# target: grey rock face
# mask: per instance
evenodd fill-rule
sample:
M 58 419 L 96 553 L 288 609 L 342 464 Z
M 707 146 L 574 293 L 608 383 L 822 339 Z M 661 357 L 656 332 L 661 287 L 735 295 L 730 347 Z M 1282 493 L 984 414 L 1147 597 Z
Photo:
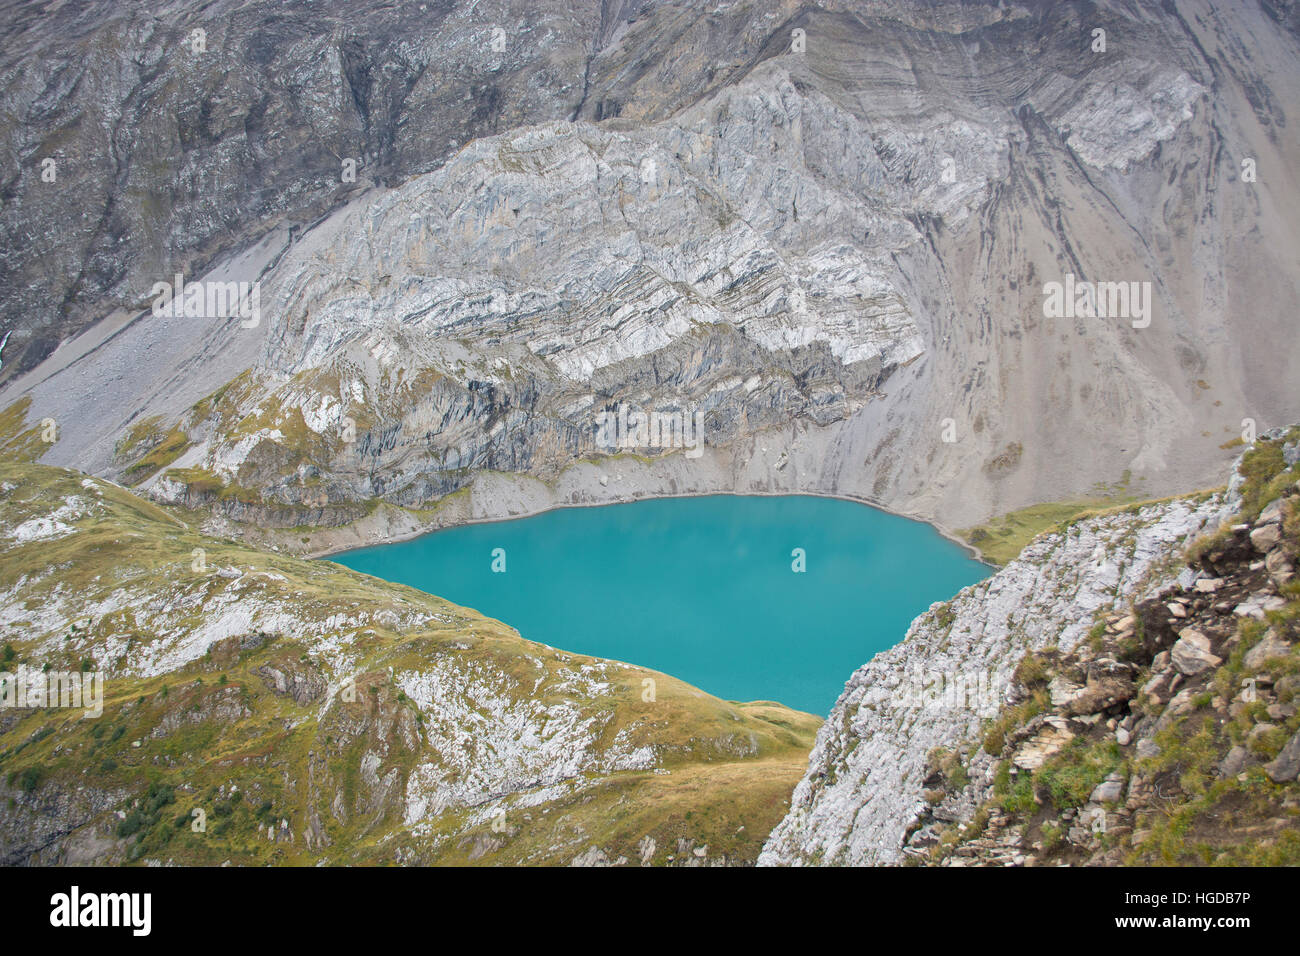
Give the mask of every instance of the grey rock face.
M 1296 733 L 1288 742 L 1274 760 L 1264 765 L 1264 769 L 1275 783 L 1280 783 L 1295 780 L 1300 772 L 1300 733 Z
M 1086 637 L 1095 610 L 1123 610 L 1131 599 L 1154 593 L 1172 577 L 1167 560 L 1204 527 L 1215 527 L 1226 515 L 1218 497 L 1197 504 L 1184 500 L 1143 508 L 1138 513 L 1105 516 L 1076 523 L 1066 532 L 1041 536 L 1003 570 L 916 618 L 902 643 L 878 655 L 854 673 L 819 733 L 806 776 L 796 788 L 789 813 L 769 837 L 759 863 L 771 865 L 896 863 L 906 830 L 922 807 L 927 754 L 938 747 L 971 752 L 970 777 L 977 781 L 993 762 L 978 747 L 984 721 L 1001 707 L 1012 671 L 1027 651 L 1053 645 L 1067 651 Z M 928 705 L 909 692 L 915 674 L 984 675 L 990 707 Z M 1018 754 L 1033 766 L 1071 739 L 1066 721 L 1053 717 Z M 1148 740 L 1139 739 L 1138 750 L 1146 756 Z
M 596 1 L 511 8 L 504 3 L 350 4 L 345 8 L 273 1 L 172 4 L 156 13 L 144 4 L 105 2 L 8 18 L 0 40 L 0 82 L 13 119 L 0 128 L 0 155 L 5 159 L 3 230 L 7 254 L 0 266 L 2 328 L 18 328 L 4 371 L 30 368 L 63 338 L 116 306 L 136 306 L 157 278 L 209 262 L 282 218 L 307 223 L 368 184 L 398 181 L 415 170 L 432 168 L 471 138 L 543 118 L 570 116 L 583 104 L 586 63 L 602 38 L 620 25 Z M 344 158 L 357 160 L 356 182 L 343 182 Z M 41 180 L 46 158 L 56 161 L 56 181 Z M 502 28 L 500 51 L 492 47 L 494 25 Z M 638 4 L 627 4 L 623 16 L 636 16 Z
M 1202 157 L 1249 152 L 1260 169 L 1295 166 L 1296 143 L 1283 136 L 1296 78 L 1258 65 L 1296 60 L 1295 24 L 1252 9 L 1139 12 L 1102 3 L 1090 17 L 1109 32 L 1104 56 L 1089 49 L 1092 22 L 1065 5 L 835 4 L 791 18 L 765 4 L 537 8 L 525 25 L 487 3 L 417 11 L 360 6 L 343 22 L 260 4 L 204 9 L 233 19 L 210 30 L 207 60 L 181 54 L 186 13 L 124 21 L 97 7 L 77 32 L 20 23 L 42 60 L 13 55 L 12 93 L 25 110 L 46 96 L 51 116 L 114 116 L 113 150 L 77 122 L 66 142 L 81 152 L 55 194 L 37 191 L 38 122 L 12 132 L 17 169 L 3 218 L 13 237 L 44 235 L 41 258 L 26 241 L 5 262 L 8 315 L 21 318 L 2 370 L 18 370 L 109 305 L 138 307 L 150 284 L 182 265 L 212 261 L 278 222 L 279 239 L 242 266 L 267 284 L 266 325 L 256 334 L 202 347 L 150 315 L 85 351 L 75 370 L 61 358 L 6 388 L 0 400 L 31 396 L 31 415 L 71 423 L 44 460 L 113 474 L 112 447 L 131 423 L 155 415 L 175 421 L 197 400 L 251 367 L 256 377 L 238 412 L 269 408 L 327 425 L 354 411 L 362 437 L 347 450 L 326 433 L 308 456 L 270 428 L 251 445 L 197 422 L 198 451 L 181 464 L 224 471 L 279 505 L 298 503 L 295 455 L 321 461 L 332 502 L 379 497 L 426 506 L 484 468 L 554 479 L 587 453 L 593 413 L 608 403 L 705 411 L 716 451 L 693 470 L 665 464 L 679 490 L 795 490 L 850 494 L 959 527 L 1046 498 L 1079 494 L 1130 471 L 1152 495 L 1206 484 L 1245 412 L 1260 420 L 1290 418 L 1300 366 L 1280 304 L 1300 295 L 1285 254 L 1294 204 L 1286 179 L 1207 170 Z M 1043 286 L 1065 277 L 1152 283 L 1152 322 L 1044 318 Z M 121 53 L 71 60 L 70 35 L 96 50 L 113 36 L 142 63 L 110 77 Z M 51 230 L 39 223 L 74 222 L 103 196 L 105 226 Z M 340 156 L 362 155 L 361 193 L 336 180 Z M 508 44 L 499 61 L 484 56 L 494 18 L 506 20 Z M 1238 192 L 1257 198 L 1247 223 L 1226 222 Z M 218 185 L 185 192 L 200 172 Z M 806 50 L 791 52 L 793 30 L 805 31 Z
M 211 261 L 282 218 L 306 224 L 368 184 L 390 184 L 435 167 L 473 138 L 553 118 L 641 121 L 669 115 L 781 52 L 790 30 L 767 4 L 740 3 L 723 10 L 703 3 L 663 11 L 644 1 L 511 4 L 494 0 L 423 4 L 353 3 L 335 12 L 312 3 L 179 3 L 158 11 L 133 3 L 100 2 L 73 9 L 54 7 L 12 18 L 0 31 L 0 77 L 13 120 L 0 129 L 0 148 L 7 170 L 3 193 L 5 238 L 3 328 L 18 329 L 6 367 L 20 372 L 32 366 L 61 340 L 114 307 L 136 304 L 154 278 Z M 882 6 L 874 13 L 891 32 L 955 23 L 948 14 Z M 998 16 L 986 11 L 961 18 L 970 29 L 989 26 Z M 341 161 L 351 157 L 360 169 L 354 183 L 343 180 Z M 828 20 L 827 33 L 845 29 Z
M 92 859 L 79 859 L 79 853 L 90 849 L 89 857 L 93 858 L 93 849 L 85 846 L 83 842 L 68 846 L 61 843 L 73 832 L 120 802 L 127 794 L 122 790 L 87 786 L 71 791 L 45 789 L 34 793 L 26 793 L 16 787 L 2 786 L 0 790 L 0 797 L 6 801 L 7 812 L 0 816 L 0 865 L 13 866 L 24 864 L 51 865 L 58 863 L 89 863 Z
M 1211 652 L 1211 642 L 1206 636 L 1191 628 L 1185 628 L 1171 650 L 1171 660 L 1177 670 L 1184 675 L 1195 675 L 1218 665 L 1223 662 Z

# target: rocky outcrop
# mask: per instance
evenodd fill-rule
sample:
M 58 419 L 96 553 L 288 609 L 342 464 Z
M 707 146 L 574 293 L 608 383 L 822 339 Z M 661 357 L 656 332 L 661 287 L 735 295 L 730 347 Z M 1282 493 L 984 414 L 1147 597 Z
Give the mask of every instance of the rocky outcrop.
M 760 862 L 771 864 L 865 864 L 900 861 L 903 838 L 925 801 L 928 755 L 939 747 L 955 748 L 976 737 L 984 723 L 1000 712 L 1012 673 L 1024 653 L 1050 646 L 1070 649 L 1087 635 L 1094 612 L 1118 610 L 1171 573 L 1166 564 L 1191 537 L 1217 522 L 1224 509 L 1220 497 L 1148 506 L 1134 511 L 1081 520 L 1065 531 L 1043 535 L 1000 572 L 919 616 L 899 645 L 876 656 L 851 677 L 818 736 L 807 774 L 793 796 L 791 811 L 769 838 Z M 1048 726 L 1034 742 L 1038 761 L 1061 746 L 1065 738 Z
M 248 245 L 278 223 L 298 230 L 362 191 L 436 167 L 472 138 L 541 120 L 601 114 L 602 89 L 625 62 L 595 56 L 641 12 L 642 3 L 532 4 L 522 13 L 502 3 L 352 4 L 344 13 L 257 0 L 251 3 L 177 4 L 162 10 L 109 2 L 32 11 L 8 19 L 0 33 L 0 82 L 14 119 L 0 127 L 0 153 L 4 158 L 2 226 L 9 255 L 1 267 L 0 329 L 15 330 L 2 358 L 5 375 L 32 367 L 64 339 L 115 308 L 137 309 L 159 277 L 202 269 L 216 257 Z M 699 89 L 704 77 L 681 75 L 682 86 Z
M 1293 558 L 1300 543 L 1300 482 L 1273 501 L 1258 520 L 1235 525 L 1213 541 L 1191 566 L 1195 576 L 1137 603 L 1128 615 L 1111 614 L 1091 638 L 1067 653 L 1037 653 L 1018 672 L 1022 679 L 1013 690 L 1016 708 L 1004 712 L 996 761 L 987 778 L 966 784 L 983 802 L 975 814 L 956 820 L 925 819 L 910 833 L 904 851 L 913 862 L 944 865 L 1282 864 L 1300 861 L 1295 825 L 1300 813 L 1300 725 L 1299 638 L 1293 572 L 1271 574 L 1260 559 L 1258 529 L 1271 526 L 1281 532 L 1268 546 Z M 1065 680 L 1120 670 L 1134 677 L 1101 700 L 1076 687 L 1064 700 L 1043 694 Z M 1064 744 L 1045 760 L 1027 761 L 1040 726 L 1059 726 Z M 945 792 L 938 802 L 945 805 L 955 795 Z
M 726 703 L 664 675 L 529 643 L 505 625 L 435 598 L 324 562 L 310 562 L 197 535 L 167 513 L 114 484 L 43 465 L 0 465 L 0 666 L 8 696 L 0 725 L 0 859 L 9 864 L 161 862 L 194 863 L 565 863 L 594 854 L 646 864 L 751 864 L 800 772 L 818 719 L 772 703 Z M 80 699 L 84 720 L 59 707 L 11 706 L 16 672 L 44 682 L 47 668 L 54 675 L 94 671 L 105 691 L 100 708 Z M 687 840 L 687 859 L 673 850 Z
M 279 666 L 268 664 L 255 670 L 276 693 L 287 695 L 301 706 L 306 706 L 319 700 L 327 689 L 326 683 L 321 675 L 310 669 L 301 669 L 283 665 Z
M 1290 737 L 1298 728 L 1289 671 L 1296 641 L 1293 626 L 1297 485 L 1284 457 L 1300 437 L 1300 430 L 1277 430 L 1244 455 L 1228 492 L 1105 514 L 1040 537 L 1002 571 L 916 619 L 903 642 L 855 672 L 818 736 L 807 774 L 795 791 L 790 812 L 770 836 L 759 862 L 764 864 L 848 864 L 935 860 L 1023 864 L 1059 851 L 1059 838 L 1108 856 L 1092 862 L 1123 862 L 1114 842 L 1096 840 L 1081 816 L 1128 793 L 1131 805 L 1108 825 L 1131 835 L 1138 810 L 1149 807 L 1153 776 L 1167 796 L 1172 778 L 1187 767 L 1157 760 L 1200 729 L 1198 711 L 1218 718 L 1213 744 L 1195 741 L 1199 771 L 1222 758 L 1235 776 L 1260 765 L 1275 783 L 1291 772 Z M 1261 554 L 1255 530 L 1278 526 L 1280 538 Z M 1143 778 L 1146 796 L 1134 803 L 1133 775 Z M 1197 537 L 1192 567 L 1183 565 L 1184 548 Z M 1293 795 L 1272 803 L 1282 821 Z
M 1088 494 L 1129 474 L 1153 496 L 1208 484 L 1245 417 L 1261 423 L 1293 416 L 1294 352 L 1280 306 L 1300 294 L 1278 251 L 1293 242 L 1285 177 L 1239 178 L 1239 155 L 1263 169 L 1294 166 L 1286 114 L 1290 73 L 1259 66 L 1295 60 L 1296 34 L 1260 10 L 1094 8 L 1095 25 L 1070 6 L 890 4 L 775 12 L 763 4 L 606 10 L 582 86 L 530 94 L 530 103 L 446 153 L 442 140 L 403 112 L 426 92 L 423 78 L 398 97 L 391 164 L 428 144 L 430 168 L 359 195 L 325 193 L 342 207 L 306 228 L 280 231 L 239 261 L 262 276 L 265 320 L 257 329 L 144 315 L 102 337 L 79 340 L 38 372 L 7 385 L 5 397 L 30 396 L 32 421 L 54 418 L 63 430 L 43 460 L 115 475 L 141 462 L 114 458 L 114 446 L 143 421 L 181 428 L 189 446 L 149 488 L 167 501 L 186 501 L 213 480 L 227 493 L 212 505 L 231 526 L 363 523 L 358 503 L 427 510 L 487 472 L 570 485 L 580 498 L 620 500 L 595 440 L 597 414 L 611 408 L 704 415 L 706 453 L 697 460 L 647 443 L 644 489 L 808 491 L 851 495 L 957 528 L 1035 502 Z M 1064 278 L 1150 282 L 1150 318 L 1046 319 L 1043 290 Z M 451 42 L 460 62 L 488 9 L 445 12 L 412 44 L 411 61 L 425 63 Z M 325 58 L 314 81 L 360 91 L 400 80 L 406 70 L 349 70 L 352 55 Z M 542 44 L 559 62 L 587 12 Z M 1094 28 L 1108 31 L 1106 51 L 1090 49 Z M 360 35 L 387 19 L 362 11 Z M 521 506 L 518 497 L 500 502 L 497 518 Z M 383 140 L 392 112 L 372 120 Z

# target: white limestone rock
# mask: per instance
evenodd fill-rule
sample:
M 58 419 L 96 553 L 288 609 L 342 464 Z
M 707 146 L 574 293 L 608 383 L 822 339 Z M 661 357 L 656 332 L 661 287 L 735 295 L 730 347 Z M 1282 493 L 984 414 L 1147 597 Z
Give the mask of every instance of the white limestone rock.
M 904 642 L 878 655 L 854 673 L 818 735 L 807 773 L 795 790 L 790 811 L 770 835 L 759 861 L 766 865 L 893 863 L 901 860 L 901 840 L 922 803 L 927 754 L 936 748 L 978 744 L 984 719 L 975 709 L 924 706 L 905 693 L 908 674 L 916 667 L 932 672 L 987 673 L 991 684 L 1005 682 L 1025 652 L 1054 644 L 1067 651 L 1085 637 L 1097 610 L 1123 611 L 1130 601 L 1153 593 L 1175 576 L 1172 559 L 1190 538 L 1226 517 L 1220 496 L 1200 501 L 1185 499 L 1147 506 L 1137 511 L 1088 519 L 1038 538 L 997 574 L 960 592 L 946 607 L 933 607 L 913 622 Z M 1043 754 L 1062 742 L 1067 730 L 1050 725 L 1041 732 Z M 986 773 L 992 761 L 976 757 L 971 766 Z M 972 772 L 977 789 L 992 783 Z

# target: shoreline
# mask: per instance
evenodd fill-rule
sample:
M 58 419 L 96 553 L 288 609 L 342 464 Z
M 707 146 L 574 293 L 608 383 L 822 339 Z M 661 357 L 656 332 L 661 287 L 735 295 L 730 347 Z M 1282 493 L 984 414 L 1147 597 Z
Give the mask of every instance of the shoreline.
M 553 511 L 575 508 L 598 508 L 646 501 L 723 496 L 740 497 L 815 497 L 846 501 L 865 506 L 890 515 L 926 525 L 936 531 L 942 537 L 963 549 L 969 557 L 994 571 L 1001 567 L 986 559 L 980 549 L 959 537 L 952 531 L 934 522 L 915 515 L 893 510 L 862 497 L 841 493 L 813 491 L 701 491 L 670 494 L 651 494 L 615 498 L 610 500 L 593 502 L 558 503 L 516 514 L 491 517 L 470 518 L 438 527 L 427 528 L 399 534 L 376 542 L 349 547 L 336 547 L 302 554 L 303 558 L 310 560 L 328 559 L 332 556 L 373 547 L 401 543 L 439 532 L 467 526 L 527 519 Z

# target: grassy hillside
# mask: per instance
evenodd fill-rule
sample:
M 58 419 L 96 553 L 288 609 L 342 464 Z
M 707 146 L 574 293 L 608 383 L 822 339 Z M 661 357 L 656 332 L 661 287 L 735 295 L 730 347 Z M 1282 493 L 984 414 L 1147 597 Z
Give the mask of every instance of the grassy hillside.
M 775 704 L 723 702 L 668 676 L 536 645 L 501 623 L 409 588 L 389 584 L 333 564 L 256 551 L 238 543 L 200 536 L 156 506 L 111 483 L 38 464 L 7 464 L 0 466 L 0 642 L 5 669 L 97 670 L 107 678 L 104 713 L 96 719 L 70 709 L 0 709 L 0 862 L 357 863 L 568 863 L 575 859 L 662 863 L 749 863 L 789 802 L 820 720 Z

